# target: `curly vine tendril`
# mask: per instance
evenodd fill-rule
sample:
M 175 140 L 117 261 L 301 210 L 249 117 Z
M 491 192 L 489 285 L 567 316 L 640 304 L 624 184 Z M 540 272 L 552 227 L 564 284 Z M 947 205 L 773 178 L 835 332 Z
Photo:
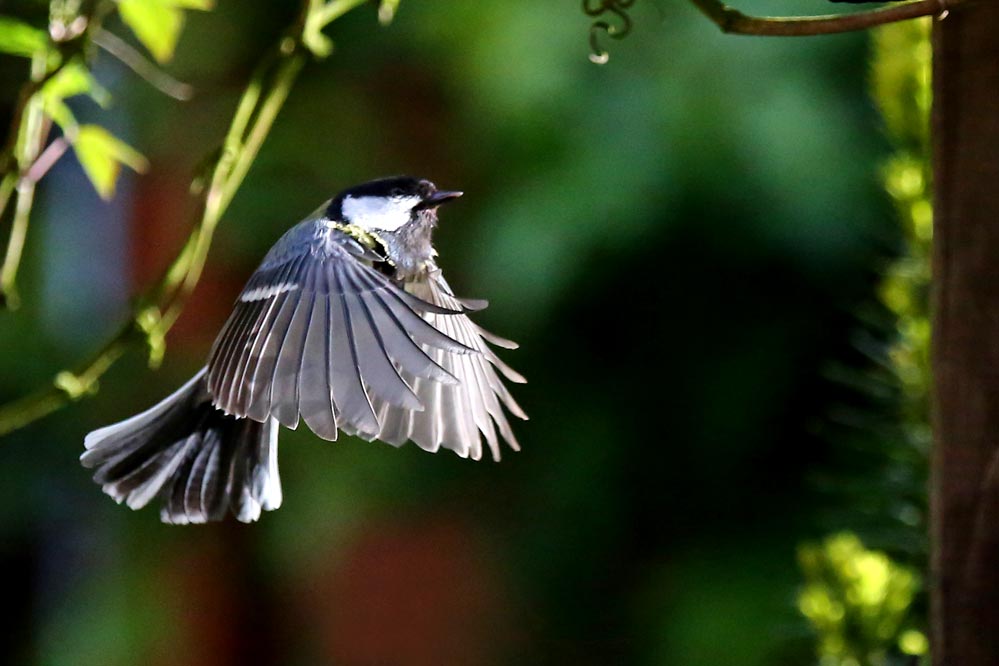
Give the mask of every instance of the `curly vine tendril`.
M 635 0 L 582 0 L 582 6 L 585 14 L 594 18 L 599 17 L 609 12 L 618 18 L 617 25 L 604 20 L 595 21 L 591 24 L 589 39 L 591 51 L 588 59 L 597 64 L 605 64 L 609 59 L 609 53 L 598 45 L 598 37 L 601 32 L 614 39 L 621 39 L 629 33 L 632 27 L 632 21 L 626 10 L 634 4 Z

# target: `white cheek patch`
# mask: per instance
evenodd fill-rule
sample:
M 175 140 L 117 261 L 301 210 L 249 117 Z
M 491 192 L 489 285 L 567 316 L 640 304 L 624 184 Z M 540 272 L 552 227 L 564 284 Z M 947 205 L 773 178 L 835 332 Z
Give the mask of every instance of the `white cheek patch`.
M 396 198 L 374 197 L 354 197 L 348 196 L 343 200 L 341 209 L 345 221 L 365 229 L 373 229 L 387 231 L 395 231 L 409 222 L 412 209 L 420 202 L 420 198 L 416 196 Z

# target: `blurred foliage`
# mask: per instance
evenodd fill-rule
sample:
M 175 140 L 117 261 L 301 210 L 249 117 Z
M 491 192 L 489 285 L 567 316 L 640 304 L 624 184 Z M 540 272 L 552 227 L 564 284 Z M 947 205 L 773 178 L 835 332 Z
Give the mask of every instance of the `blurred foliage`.
M 93 49 L 90 43 L 94 33 L 101 31 L 106 10 L 99 13 L 94 8 L 84 13 L 82 3 L 58 0 L 50 3 L 47 29 L 38 28 L 12 17 L 0 17 L 0 52 L 32 59 L 31 75 L 39 90 L 28 87 L 23 115 L 10 131 L 18 137 L 12 151 L 21 177 L 25 177 L 46 141 L 48 132 L 39 129 L 42 116 L 55 123 L 77 153 L 95 189 L 104 199 L 112 196 L 121 164 L 143 172 L 146 166 L 145 157 L 101 126 L 93 125 L 81 128 L 66 101 L 78 95 L 88 95 L 105 109 L 111 105 L 111 95 L 91 74 L 87 62 Z M 184 19 L 180 7 L 208 9 L 210 5 L 204 0 L 123 0 L 117 4 L 123 20 L 161 63 L 170 60 Z
M 270 50 L 264 51 L 240 98 L 220 149 L 212 151 L 211 175 L 205 188 L 202 173 L 195 177 L 195 191 L 204 199 L 187 241 L 158 281 L 137 299 L 135 307 L 117 333 L 86 360 L 69 369 L 59 370 L 48 384 L 16 400 L 0 404 L 0 435 L 12 432 L 98 390 L 98 381 L 132 343 L 141 340 L 148 351 L 149 367 L 158 367 L 165 353 L 167 333 L 179 317 L 202 274 L 214 232 L 256 158 L 309 55 L 321 58 L 330 54 L 333 42 L 321 32 L 333 21 L 360 5 L 364 0 L 304 0 L 298 15 Z M 14 284 L 26 240 L 36 184 L 63 154 L 67 142 L 73 146 L 82 170 L 101 197 L 110 200 L 123 163 L 142 173 L 149 167 L 145 157 L 99 125 L 78 125 L 65 98 L 85 93 L 105 107 L 110 96 L 81 61 L 58 60 L 54 68 L 46 69 L 46 53 L 32 56 L 32 78 L 23 85 L 12 120 L 0 202 L 1 218 L 16 181 L 17 198 L 0 284 L 13 306 Z M 137 74 L 142 74 L 161 91 L 186 87 L 147 63 L 129 44 L 100 27 L 115 5 L 98 1 L 84 14 L 78 1 L 51 0 L 49 32 L 57 42 L 67 23 L 72 34 L 68 39 L 82 41 L 81 52 L 92 51 L 90 41 L 99 44 Z M 120 18 L 161 61 L 172 56 L 183 18 L 181 8 L 208 9 L 211 5 L 203 0 L 157 0 L 153 2 L 121 3 Z M 45 124 L 45 119 L 59 123 L 64 134 L 45 146 L 51 123 Z
M 799 597 L 799 609 L 810 621 L 819 638 L 818 649 L 822 666 L 875 666 L 902 662 L 904 655 L 926 654 L 926 594 L 917 592 L 920 571 L 928 570 L 926 489 L 930 443 L 929 406 L 930 373 L 928 296 L 930 279 L 930 246 L 932 233 L 931 170 L 929 146 L 930 74 L 930 18 L 884 26 L 873 31 L 872 93 L 895 151 L 882 170 L 885 187 L 894 202 L 904 235 L 902 254 L 888 265 L 877 293 L 896 323 L 886 348 L 865 344 L 873 360 L 884 365 L 872 390 L 888 389 L 890 410 L 883 413 L 888 422 L 866 432 L 880 435 L 863 438 L 867 447 L 868 481 L 853 487 L 864 497 L 853 502 L 868 514 L 866 531 L 909 566 L 899 565 L 882 551 L 865 551 L 856 535 L 846 533 L 828 538 L 822 546 L 806 545 L 799 548 L 799 561 L 808 582 Z
M 129 354 L 103 378 L 99 395 L 3 439 L 0 462 L 10 481 L 0 486 L 0 553 L 7 604 L 19 610 L 0 636 L 12 663 L 85 664 L 565 664 L 631 663 L 694 666 L 800 666 L 815 655 L 807 620 L 796 611 L 795 544 L 816 535 L 824 501 L 804 479 L 839 472 L 840 445 L 810 427 L 847 393 L 860 413 L 882 404 L 863 384 L 843 386 L 820 375 L 832 361 L 854 361 L 857 308 L 877 297 L 885 256 L 897 253 L 900 235 L 874 168 L 889 152 L 864 87 L 866 39 L 860 34 L 794 42 L 726 38 L 685 3 L 633 4 L 633 29 L 604 68 L 590 65 L 584 36 L 591 22 L 574 2 L 439 0 L 401 3 L 388 30 L 373 30 L 374 7 L 367 4 L 331 29 L 338 58 L 308 65 L 219 230 L 204 278 L 174 330 L 162 370 L 150 374 L 143 354 Z M 459 293 L 491 299 L 477 321 L 523 345 L 503 357 L 531 380 L 516 392 L 533 419 L 517 429 L 524 450 L 495 466 L 353 440 L 323 444 L 304 429 L 280 434 L 285 506 L 251 527 L 224 524 L 183 531 L 156 523 L 155 511 L 130 512 L 106 499 L 77 462 L 85 432 L 154 404 L 198 369 L 242 282 L 281 232 L 342 187 L 380 175 L 412 172 L 468 194 L 444 214 L 437 235 L 441 264 Z M 101 124 L 148 157 L 151 167 L 143 177 L 122 169 L 113 201 L 99 199 L 74 156 L 60 162 L 40 187 L 38 241 L 26 249 L 24 284 L 42 296 L 0 326 L 0 397 L 19 396 L 104 340 L 183 244 L 191 215 L 190 178 L 224 131 L 256 61 L 296 16 L 290 3 L 225 1 L 212 12 L 188 14 L 169 69 L 200 92 L 185 105 L 165 98 L 100 51 L 91 71 L 116 100 L 107 115 L 85 94 L 65 101 L 81 124 Z M 863 540 L 897 559 L 916 550 L 910 513 L 877 505 L 878 524 Z M 0 103 L 13 109 L 24 60 L 0 59 Z M 34 0 L 13 0 L 30 26 L 45 25 Z M 117 16 L 106 28 L 146 49 Z
M 919 655 L 926 653 L 926 638 L 921 632 L 905 625 L 909 620 L 910 606 L 920 585 L 918 574 L 912 569 L 896 564 L 884 552 L 867 550 L 854 534 L 842 533 L 828 537 L 822 544 L 807 544 L 799 547 L 798 560 L 807 582 L 798 597 L 798 607 L 819 635 L 820 665 L 825 666 L 882 666 L 899 661 L 889 661 L 889 649 L 895 647 L 898 654 Z
M 931 52 L 930 41 L 931 19 L 921 19 L 884 27 L 874 32 L 873 79 L 874 94 L 896 152 L 884 167 L 885 186 L 894 201 L 905 235 L 905 252 L 888 270 L 880 291 L 882 300 L 898 318 L 899 337 L 891 351 L 891 359 L 903 388 L 902 416 L 909 445 L 926 456 L 929 450 L 929 389 L 930 385 L 929 322 L 930 249 L 933 227 L 929 133 L 929 116 L 931 100 Z
M 47 6 L 46 29 L 36 27 L 29 22 L 9 17 L 0 17 L 0 54 L 29 58 L 27 80 L 20 83 L 7 134 L 0 148 L 0 221 L 11 211 L 10 226 L 0 271 L 0 307 L 14 310 L 20 306 L 20 298 L 16 284 L 34 206 L 36 185 L 65 153 L 67 143 L 73 147 L 91 183 L 102 198 L 112 197 L 122 164 L 142 172 L 146 167 L 145 157 L 105 128 L 90 124 L 80 127 L 67 100 L 80 95 L 88 95 L 101 106 L 108 107 L 110 96 L 91 74 L 89 64 L 95 53 L 94 41 L 103 31 L 102 25 L 117 5 L 106 0 L 51 0 Z M 173 34 L 174 42 L 180 29 L 180 9 L 150 18 L 145 8 L 167 0 L 141 0 L 138 4 L 125 0 L 120 3 L 122 11 L 132 4 L 130 25 L 143 27 L 137 34 L 145 34 L 149 48 L 157 47 L 164 61 L 172 54 L 172 47 L 156 41 L 164 34 Z M 63 135 L 50 143 L 49 136 L 54 123 Z M 197 5 L 201 0 L 175 0 L 182 4 Z M 161 26 L 153 18 L 163 19 Z M 26 414 L 31 410 L 17 410 Z

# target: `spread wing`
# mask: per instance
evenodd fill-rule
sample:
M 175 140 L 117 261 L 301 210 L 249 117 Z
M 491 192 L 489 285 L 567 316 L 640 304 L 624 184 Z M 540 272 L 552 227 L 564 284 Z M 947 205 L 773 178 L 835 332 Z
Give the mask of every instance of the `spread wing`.
M 481 458 L 483 436 L 495 460 L 501 459 L 499 435 L 515 450 L 520 449 L 503 408 L 523 420 L 528 418 L 506 388 L 500 375 L 513 382 L 522 383 L 526 380 L 502 361 L 487 343 L 510 349 L 516 348 L 516 344 L 485 331 L 464 314 L 442 314 L 440 310 L 425 310 L 422 315 L 436 330 L 478 352 L 474 354 L 454 354 L 445 349 L 424 343 L 421 348 L 435 363 L 457 379 L 456 383 L 436 382 L 402 368 L 400 373 L 425 408 L 420 412 L 375 396 L 372 401 L 379 426 L 376 431 L 347 427 L 345 431 L 370 439 L 377 439 L 396 445 L 411 440 L 425 450 L 451 449 L 462 457 Z M 430 302 L 449 313 L 455 310 L 475 310 L 485 307 L 486 302 L 458 299 L 437 269 L 421 280 L 407 285 L 407 289 L 422 302 Z
M 300 418 L 321 438 L 335 440 L 338 427 L 350 432 L 377 433 L 383 428 L 377 411 L 384 404 L 411 414 L 434 408 L 415 390 L 417 380 L 429 386 L 455 384 L 462 379 L 442 364 L 441 359 L 475 354 L 475 348 L 454 338 L 427 320 L 432 316 L 445 320 L 458 312 L 408 293 L 371 265 L 378 257 L 348 235 L 318 220 L 307 220 L 287 232 L 252 275 L 213 346 L 208 363 L 207 384 L 215 406 L 228 413 L 262 422 L 272 417 L 289 428 L 296 428 Z

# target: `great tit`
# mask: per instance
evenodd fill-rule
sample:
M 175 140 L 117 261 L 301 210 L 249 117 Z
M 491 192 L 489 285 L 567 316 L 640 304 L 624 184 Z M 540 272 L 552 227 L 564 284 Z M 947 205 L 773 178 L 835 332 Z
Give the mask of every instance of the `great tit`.
M 460 197 L 462 192 L 439 190 L 430 181 L 403 176 L 372 181 L 343 191 L 281 236 L 249 279 L 211 349 L 206 366 L 176 392 L 145 412 L 87 434 L 81 460 L 107 495 L 137 510 L 156 498 L 162 500 L 161 521 L 182 524 L 221 520 L 229 511 L 243 523 L 258 520 L 262 510 L 278 509 L 283 499 L 277 464 L 278 424 L 295 430 L 301 418 L 318 437 L 334 441 L 340 432 L 399 446 L 410 440 L 424 450 L 450 449 L 462 457 L 480 459 L 485 441 L 494 459 L 500 460 L 500 437 L 514 450 L 520 450 L 505 413 L 527 418 L 499 376 L 520 384 L 526 380 L 499 359 L 488 343 L 512 350 L 518 345 L 479 328 L 466 313 L 484 308 L 486 301 L 456 298 L 437 265 L 432 240 L 440 205 Z

